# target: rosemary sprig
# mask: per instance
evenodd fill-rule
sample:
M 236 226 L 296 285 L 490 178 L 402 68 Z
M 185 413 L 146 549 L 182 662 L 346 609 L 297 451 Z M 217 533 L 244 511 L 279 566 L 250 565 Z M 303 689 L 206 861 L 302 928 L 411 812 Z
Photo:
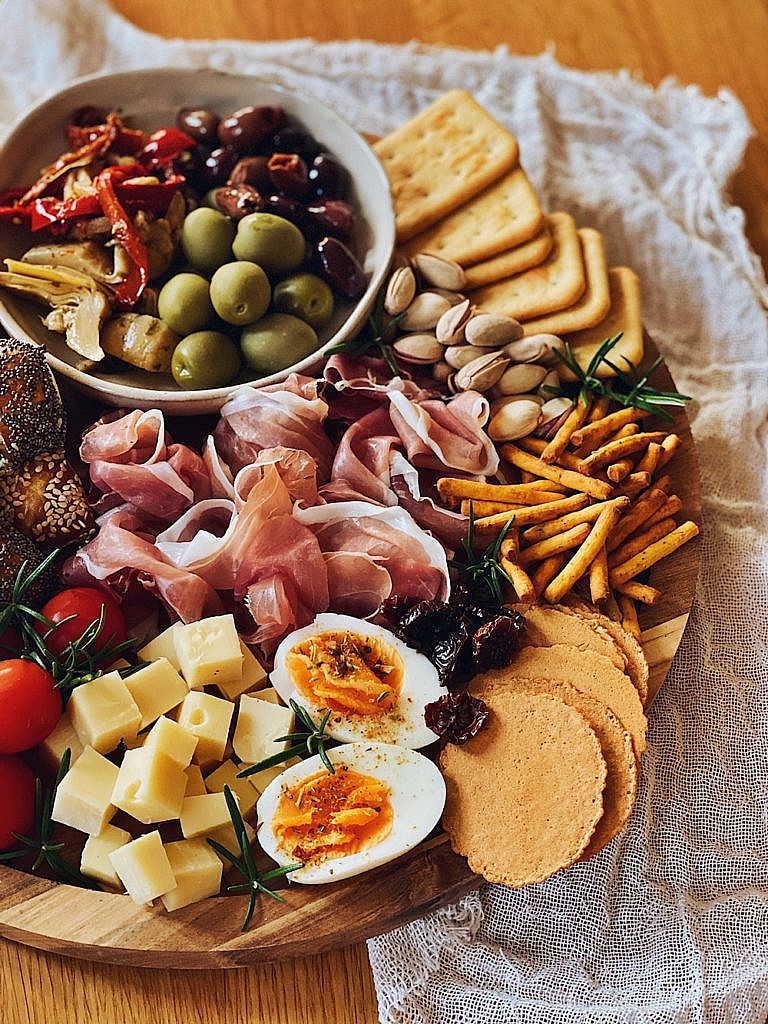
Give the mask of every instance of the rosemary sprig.
M 303 729 L 275 739 L 275 742 L 289 742 L 293 744 L 286 749 L 251 766 L 238 773 L 238 778 L 245 778 L 265 769 L 278 765 L 295 756 L 304 757 L 318 755 L 329 774 L 335 774 L 335 769 L 326 752 L 325 745 L 330 738 L 324 732 L 331 713 L 329 708 L 317 726 L 308 711 L 291 698 L 289 704 Z
M 622 357 L 627 367 L 622 369 L 609 359 L 608 355 L 621 339 L 623 331 L 605 339 L 593 356 L 585 370 L 580 366 L 570 345 L 566 342 L 564 353 L 555 352 L 556 357 L 575 375 L 579 401 L 585 402 L 589 394 L 606 397 L 621 406 L 638 408 L 653 413 L 671 422 L 672 416 L 664 410 L 663 406 L 683 407 L 690 397 L 674 392 L 658 390 L 647 383 L 663 361 L 660 355 L 642 375 L 628 357 Z M 603 362 L 616 374 L 614 381 L 597 378 L 597 371 Z M 569 390 L 568 384 L 557 388 L 547 386 L 546 390 L 552 394 L 566 394 Z
M 400 375 L 402 371 L 398 367 L 394 358 L 391 343 L 397 331 L 397 327 L 405 313 L 390 318 L 384 309 L 385 288 L 382 287 L 377 295 L 372 312 L 368 318 L 366 326 L 356 337 L 336 345 L 328 350 L 328 354 L 348 352 L 360 356 L 370 354 L 378 355 L 385 361 L 393 375 Z
M 498 561 L 503 541 L 512 524 L 512 519 L 507 521 L 497 537 L 485 550 L 479 553 L 475 551 L 475 537 L 474 533 L 475 519 L 473 502 L 470 501 L 469 519 L 467 535 L 462 541 L 465 556 L 465 560 L 450 559 L 448 563 L 473 589 L 479 586 L 484 586 L 499 605 L 503 604 L 504 598 L 502 586 L 504 582 L 512 584 L 511 579 Z
M 34 569 L 30 570 L 28 560 L 23 561 L 16 575 L 9 600 L 0 604 L 0 634 L 8 627 L 16 628 L 25 648 L 35 645 L 35 641 L 40 639 L 35 627 L 36 621 L 52 629 L 54 624 L 28 603 L 27 594 L 46 573 L 59 554 L 59 549 L 54 549 Z
M 224 793 L 233 826 L 240 850 L 239 857 L 215 840 L 208 838 L 207 843 L 241 873 L 247 882 L 228 886 L 227 891 L 231 893 L 249 893 L 249 905 L 240 931 L 246 931 L 252 919 L 257 898 L 261 893 L 279 902 L 285 902 L 281 896 L 267 887 L 266 883 L 301 868 L 302 864 L 297 862 L 269 870 L 263 873 L 259 872 L 254 861 L 244 822 L 237 803 L 230 788 L 224 785 Z
M 54 823 L 51 817 L 57 789 L 69 769 L 71 761 L 71 752 L 68 747 L 62 756 L 52 789 L 44 790 L 41 779 L 37 777 L 35 784 L 35 810 L 33 834 L 29 837 L 13 832 L 21 847 L 0 853 L 0 862 L 8 862 L 35 855 L 30 871 L 35 872 L 45 863 L 59 881 L 92 889 L 99 889 L 98 885 L 66 861 L 60 853 L 65 843 L 53 843 Z

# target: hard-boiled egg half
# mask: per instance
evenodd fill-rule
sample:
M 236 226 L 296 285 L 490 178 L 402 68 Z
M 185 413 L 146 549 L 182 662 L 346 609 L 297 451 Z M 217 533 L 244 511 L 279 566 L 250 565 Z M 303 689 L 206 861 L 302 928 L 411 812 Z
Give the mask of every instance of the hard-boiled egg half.
M 278 647 L 271 677 L 272 685 L 286 704 L 292 699 L 306 708 L 317 722 L 328 708 L 331 712 L 325 732 L 340 741 L 370 740 L 417 749 L 434 742 L 438 737 L 425 725 L 424 706 L 443 696 L 446 691 L 440 684 L 436 669 L 426 657 L 409 647 L 385 628 L 351 616 L 325 613 L 317 616 L 313 623 L 288 635 Z
M 327 752 L 334 771 L 329 773 L 318 754 L 289 768 L 269 784 L 257 803 L 259 841 L 264 851 L 281 865 L 300 863 L 304 866 L 289 875 L 290 880 L 307 884 L 326 883 L 353 876 L 393 860 L 422 842 L 439 821 L 445 802 L 445 783 L 436 765 L 418 752 L 389 744 L 356 742 L 339 746 Z

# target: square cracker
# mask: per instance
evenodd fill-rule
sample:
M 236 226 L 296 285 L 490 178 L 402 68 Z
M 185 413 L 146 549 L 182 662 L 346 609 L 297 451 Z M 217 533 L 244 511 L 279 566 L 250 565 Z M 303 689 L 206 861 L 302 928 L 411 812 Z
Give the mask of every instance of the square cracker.
M 625 367 L 627 359 L 637 366 L 641 363 L 644 349 L 640 281 L 634 271 L 626 266 L 609 269 L 610 310 L 604 319 L 596 326 L 565 335 L 564 339 L 570 344 L 580 366 L 586 369 L 590 360 L 603 341 L 622 331 L 623 335 L 608 358 L 621 369 Z M 597 370 L 597 376 L 603 378 L 614 376 L 614 371 L 604 363 Z
M 580 298 L 586 288 L 586 277 L 579 236 L 573 219 L 568 213 L 553 213 L 550 218 L 554 241 L 550 254 L 541 265 L 493 284 L 472 291 L 471 296 L 473 302 L 485 311 L 507 315 L 519 320 L 533 319 L 571 306 Z
M 523 169 L 517 166 L 468 202 L 425 231 L 412 238 L 406 247 L 407 253 L 427 252 L 455 261 L 463 266 L 486 259 L 532 238 L 542 227 L 543 217 L 538 198 Z
M 516 138 L 500 125 L 464 90 L 450 90 L 394 132 L 377 143 L 374 148 L 389 177 L 395 210 L 398 241 L 405 241 L 459 207 L 518 164 L 518 146 Z
M 539 233 L 529 240 L 496 256 L 465 268 L 466 287 L 470 289 L 495 282 L 540 265 L 547 257 L 552 250 L 553 238 L 546 216 L 543 226 Z
M 610 308 L 610 290 L 603 238 L 599 232 L 593 229 L 585 228 L 578 231 L 586 274 L 586 288 L 580 299 L 570 308 L 525 322 L 524 329 L 526 335 L 541 333 L 563 334 L 595 326 L 606 316 Z

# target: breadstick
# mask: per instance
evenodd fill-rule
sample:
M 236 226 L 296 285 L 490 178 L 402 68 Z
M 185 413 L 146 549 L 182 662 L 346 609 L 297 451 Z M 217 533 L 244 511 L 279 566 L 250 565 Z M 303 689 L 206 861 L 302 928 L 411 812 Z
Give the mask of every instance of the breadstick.
M 665 503 L 654 515 L 650 517 L 644 525 L 648 527 L 663 519 L 672 517 L 682 510 L 682 500 L 676 495 L 671 495 Z
M 479 533 L 498 532 L 510 520 L 515 527 L 544 522 L 556 518 L 562 514 L 585 507 L 588 502 L 588 497 L 582 493 L 538 505 L 527 507 L 518 511 L 506 512 L 481 518 L 475 521 L 475 528 Z
M 635 607 L 633 600 L 624 594 L 620 593 L 617 600 L 621 611 L 621 624 L 625 631 L 631 634 L 635 639 L 639 641 L 641 637 L 641 632 Z
M 666 435 L 662 432 L 642 432 L 635 435 L 621 438 L 607 443 L 594 451 L 584 459 L 579 460 L 580 472 L 590 475 L 598 468 L 646 448 L 653 441 L 660 442 Z
M 662 448 L 661 444 L 655 442 L 651 442 L 636 467 L 636 471 L 643 472 L 647 472 L 653 475 L 658 467 L 659 459 L 662 452 Z
M 544 591 L 544 597 L 550 603 L 555 604 L 566 594 L 588 569 L 590 565 L 606 542 L 607 537 L 618 521 L 621 511 L 614 503 L 605 507 L 588 536 L 569 561 Z
M 657 489 L 662 490 L 668 493 L 671 486 L 671 477 L 665 474 L 657 479 L 654 483 L 654 485 Z
M 542 458 L 544 452 L 548 444 L 542 439 L 536 438 L 530 436 L 518 440 L 518 444 L 523 450 Z M 566 469 L 578 472 L 579 459 L 574 455 L 566 452 L 562 452 L 557 461 L 560 466 Z
M 607 415 L 610 404 L 610 400 L 605 396 L 599 396 L 594 402 L 588 417 L 588 423 L 592 423 L 604 419 Z
M 461 501 L 460 511 L 464 515 L 469 516 L 471 512 L 476 517 L 486 516 L 506 511 L 511 511 L 520 509 L 526 507 L 526 505 L 467 498 Z
M 662 443 L 662 452 L 659 461 L 658 468 L 663 468 L 671 459 L 680 446 L 681 441 L 678 435 L 674 434 L 669 434 Z
M 661 595 L 661 591 L 651 586 L 634 581 L 630 581 L 617 587 L 617 592 L 643 604 L 652 605 L 658 600 Z
M 561 483 L 573 490 L 588 494 L 601 500 L 605 500 L 611 496 L 612 487 L 609 482 L 602 481 L 571 471 L 547 464 L 512 444 L 508 443 L 501 445 L 500 450 L 503 457 L 519 468 L 536 474 L 541 477 Z
M 547 491 L 546 482 L 539 484 L 492 484 L 457 478 L 445 478 L 438 479 L 437 491 L 446 503 L 452 506 L 460 505 L 462 499 L 469 499 L 521 504 L 534 504 L 538 502 L 542 491 Z
M 591 600 L 595 604 L 601 603 L 607 599 L 609 592 L 608 572 L 607 553 L 604 544 L 589 567 L 589 583 Z
M 621 460 L 608 466 L 606 475 L 611 482 L 618 484 L 630 473 L 633 467 L 632 462 L 628 460 Z
M 642 551 L 650 545 L 668 534 L 673 532 L 677 525 L 673 518 L 666 518 L 632 537 L 611 553 L 608 561 L 611 569 L 622 564 Z
M 531 577 L 536 596 L 539 597 L 549 584 L 557 575 L 561 570 L 567 561 L 567 554 L 561 553 L 552 556 L 541 562 Z
M 691 521 L 687 521 L 661 539 L 650 545 L 633 557 L 609 571 L 609 580 L 613 586 L 617 586 L 630 580 L 676 550 L 684 544 L 698 535 L 700 531 L 697 525 Z
M 517 530 L 511 529 L 502 543 L 500 565 L 511 581 L 514 590 L 519 600 L 526 603 L 534 601 L 536 595 L 533 583 L 519 563 L 519 536 Z
M 551 521 L 530 527 L 523 532 L 523 539 L 529 543 L 534 543 L 555 535 L 582 523 L 595 522 L 607 504 L 616 504 L 622 512 L 630 503 L 630 498 L 622 497 L 605 502 L 598 502 L 582 509 L 569 513 Z
M 666 493 L 655 488 L 650 488 L 621 519 L 608 539 L 607 548 L 609 553 L 619 547 L 623 541 L 642 526 L 646 519 L 660 509 L 666 500 Z
M 651 482 L 650 474 L 646 473 L 631 473 L 625 478 L 620 487 L 617 487 L 613 494 L 616 496 L 626 496 L 634 498 L 649 486 Z
M 639 422 L 650 415 L 648 411 L 632 408 L 624 408 L 608 415 L 602 419 L 588 424 L 575 431 L 571 437 L 572 446 L 579 447 L 587 443 L 594 449 L 618 430 L 625 425 L 632 422 Z
M 538 542 L 523 550 L 520 555 L 520 564 L 524 567 L 538 562 L 554 554 L 569 550 L 581 544 L 587 537 L 591 528 L 589 523 L 581 523 L 570 529 Z
M 541 453 L 541 457 L 543 461 L 550 464 L 560 461 L 574 431 L 581 427 L 587 418 L 591 407 L 591 402 L 588 398 L 580 396 L 563 423 Z

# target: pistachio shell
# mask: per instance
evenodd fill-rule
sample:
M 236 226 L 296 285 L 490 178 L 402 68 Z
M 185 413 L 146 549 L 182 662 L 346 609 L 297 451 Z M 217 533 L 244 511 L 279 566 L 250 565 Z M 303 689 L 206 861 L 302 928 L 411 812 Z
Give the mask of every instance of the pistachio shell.
M 541 423 L 560 416 L 565 412 L 570 412 L 573 406 L 573 401 L 565 396 L 552 398 L 544 403 L 541 407 Z
M 455 381 L 457 389 L 461 391 L 474 390 L 484 392 L 494 385 L 500 378 L 508 365 L 508 359 L 495 352 L 487 352 L 472 361 L 457 371 Z
M 546 374 L 538 387 L 537 393 L 543 396 L 547 400 L 553 397 L 550 391 L 546 390 L 548 388 L 557 388 L 560 384 L 559 376 L 556 370 L 549 370 Z
M 447 299 L 452 306 L 464 301 L 467 296 L 461 292 L 440 288 L 434 288 L 430 291 Z
M 454 345 L 445 349 L 443 353 L 443 359 L 452 367 L 457 370 L 465 366 L 473 360 L 483 355 L 487 355 L 487 350 L 466 345 Z
M 434 363 L 441 359 L 444 349 L 436 340 L 433 334 L 425 333 L 415 333 L 400 337 L 393 343 L 393 347 L 400 358 L 407 362 L 419 364 L 429 364 Z
M 535 362 L 544 365 L 553 365 L 558 361 L 555 352 L 564 352 L 565 348 L 564 343 L 559 337 L 551 334 L 539 334 L 521 338 L 516 341 L 511 342 L 504 347 L 504 354 L 517 363 Z
M 490 410 L 492 416 L 502 408 L 508 405 L 525 401 L 532 401 L 541 407 L 544 403 L 544 399 L 535 394 L 502 395 L 500 396 L 496 395 L 497 388 L 495 386 L 487 395 L 491 400 Z
M 525 400 L 504 405 L 492 416 L 488 428 L 488 433 L 493 440 L 500 441 L 511 441 L 527 436 L 536 427 L 541 409 L 537 403 Z
M 434 329 L 443 314 L 452 307 L 449 301 L 441 296 L 429 291 L 418 293 L 406 310 L 400 326 L 403 330 L 414 331 L 428 331 Z
M 533 364 L 514 364 L 508 368 L 498 382 L 499 389 L 504 395 L 519 394 L 535 390 L 540 385 L 547 373 L 546 368 Z
M 466 276 L 461 266 L 453 261 L 442 258 L 430 253 L 418 253 L 413 257 L 413 261 L 420 275 L 426 283 L 435 287 L 457 291 L 462 289 L 466 284 Z
M 395 270 L 390 277 L 385 294 L 384 303 L 385 311 L 392 316 L 396 316 L 405 311 L 414 299 L 416 292 L 416 279 L 411 267 L 404 266 Z
M 523 328 L 515 319 L 506 316 L 479 311 L 470 319 L 465 328 L 465 337 L 468 343 L 483 347 L 494 347 L 499 348 L 523 336 Z
M 442 344 L 448 346 L 456 344 L 463 339 L 464 327 L 471 314 L 471 306 L 469 298 L 453 306 L 443 314 L 436 326 L 435 333 L 437 340 Z

